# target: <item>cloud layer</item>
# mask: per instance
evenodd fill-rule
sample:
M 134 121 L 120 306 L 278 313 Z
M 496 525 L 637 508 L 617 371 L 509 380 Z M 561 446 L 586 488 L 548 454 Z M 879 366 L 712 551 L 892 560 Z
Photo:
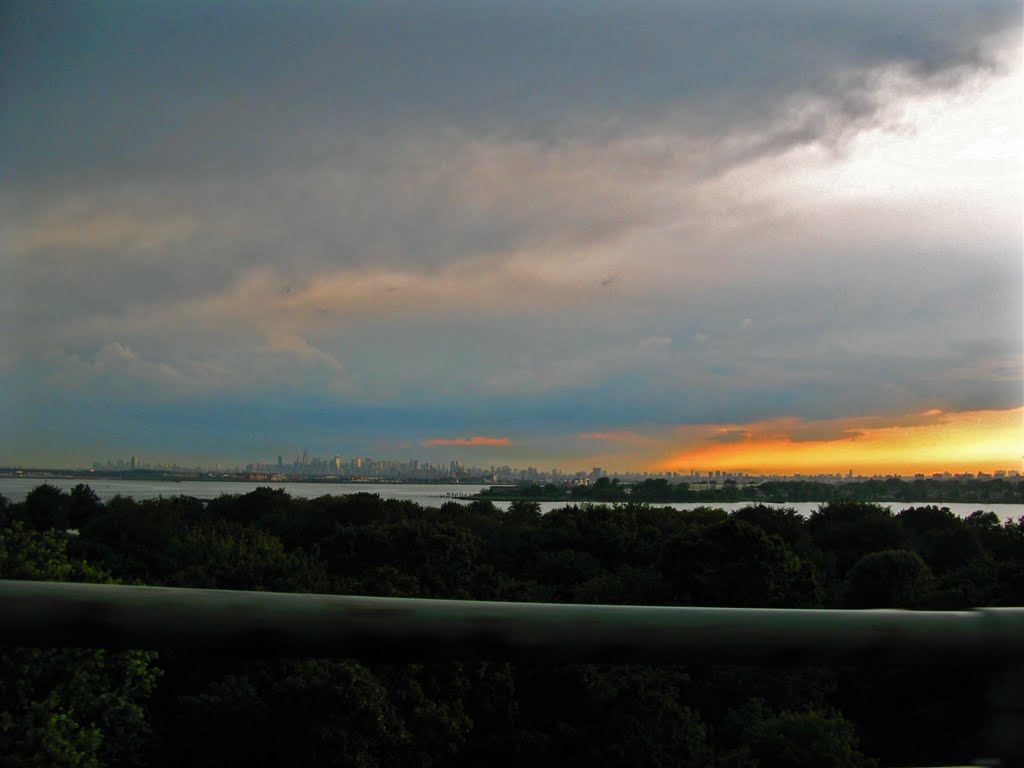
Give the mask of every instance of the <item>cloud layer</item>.
M 282 443 L 350 453 L 386 444 L 428 444 L 439 434 L 507 434 L 513 446 L 454 443 L 452 449 L 499 449 L 522 460 L 590 460 L 577 435 L 643 434 L 684 424 L 729 424 L 1014 408 L 1022 403 L 1020 4 L 866 3 L 839 9 L 816 3 L 671 4 L 387 3 L 352 8 L 313 3 L 298 11 L 221 2 L 183 9 L 169 3 L 132 10 L 101 2 L 57 14 L 36 4 L 10 4 L 0 20 L 0 86 L 6 119 L 0 123 L 0 257 L 5 276 L 0 294 L 0 376 L 19 409 L 0 424 L 9 463 L 33 456 L 83 460 L 116 450 L 223 452 L 244 458 Z M 653 460 L 635 446 L 614 456 L 624 466 Z M 31 429 L 43 419 L 57 419 L 53 433 Z

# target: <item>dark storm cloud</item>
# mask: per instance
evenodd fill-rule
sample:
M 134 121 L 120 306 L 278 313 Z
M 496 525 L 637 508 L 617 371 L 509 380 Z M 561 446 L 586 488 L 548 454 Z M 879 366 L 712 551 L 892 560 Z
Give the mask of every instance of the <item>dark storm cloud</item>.
M 654 210 L 629 200 L 638 177 L 684 167 L 690 181 L 715 168 L 846 132 L 878 106 L 868 80 L 888 64 L 940 80 L 985 63 L 984 36 L 1012 26 L 1016 4 L 867 3 L 837 8 L 815 3 L 570 3 L 306 4 L 301 11 L 275 3 L 219 2 L 136 6 L 7 4 L 0 30 L 0 86 L 6 119 L 0 122 L 0 209 L 21 228 L 64 215 L 66 230 L 86 230 L 112 210 L 138 220 L 160 211 L 195 233 L 185 249 L 174 239 L 140 250 L 130 236 L 91 255 L 114 266 L 120 296 L 144 295 L 149 288 L 222 289 L 236 275 L 239 262 L 273 264 L 292 282 L 311 264 L 368 264 L 427 268 L 494 251 L 592 242 L 648 225 Z M 74 286 L 89 281 L 70 264 L 60 275 Z M 588 168 L 617 175 L 614 183 L 583 178 Z M 627 146 L 636 136 L 654 136 L 648 148 Z M 558 188 L 563 177 L 581 181 L 566 191 Z M 520 175 L 503 194 L 502 176 Z M 166 220 L 139 224 L 167 228 Z
M 672 116 L 690 132 L 714 135 L 742 123 L 765 122 L 796 93 L 819 94 L 849 118 L 872 108 L 859 88 L 836 77 L 895 63 L 927 76 L 940 76 L 982 61 L 981 38 L 1015 24 L 1018 3 L 861 3 L 837 6 L 812 2 L 636 3 L 313 3 L 297 8 L 280 3 L 196 2 L 134 5 L 8 3 L 3 14 L 1 86 L 6 109 L 0 135 L 6 174 L 25 186 L 77 177 L 94 181 L 185 174 L 207 175 L 317 158 L 317 152 L 344 153 L 360 135 L 401 135 L 445 126 L 468 135 L 557 140 L 566 130 L 598 136 L 618 134 L 637 122 Z M 796 128 L 788 141 L 830 127 L 818 121 Z

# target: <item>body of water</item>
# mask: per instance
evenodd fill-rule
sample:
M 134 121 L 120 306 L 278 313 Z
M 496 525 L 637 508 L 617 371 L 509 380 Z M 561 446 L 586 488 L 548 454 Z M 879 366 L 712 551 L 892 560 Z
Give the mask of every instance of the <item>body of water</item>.
M 202 499 L 211 499 L 226 494 L 246 494 L 262 486 L 282 489 L 291 496 L 299 498 L 314 498 L 326 495 L 344 495 L 363 492 L 379 494 L 383 498 L 408 500 L 424 506 L 437 506 L 451 500 L 465 502 L 465 497 L 478 493 L 490 486 L 473 484 L 330 483 L 287 482 L 173 481 L 103 479 L 91 479 L 86 482 L 103 501 L 118 495 L 142 499 L 184 495 Z M 69 491 L 83 479 L 0 478 L 0 494 L 13 502 L 22 502 L 30 491 L 44 482 Z M 932 502 L 938 506 L 947 507 L 956 515 L 965 517 L 977 510 L 993 511 L 1003 520 L 1024 518 L 1024 504 L 995 504 L 952 502 Z M 688 502 L 658 505 L 683 510 L 709 506 L 730 511 L 747 506 L 752 502 Z M 819 506 L 819 502 L 795 502 L 779 505 L 793 508 L 807 516 Z M 542 513 L 566 506 L 568 502 L 540 501 Z M 925 503 L 886 502 L 894 512 L 912 506 L 921 506 Z M 510 502 L 496 502 L 495 506 L 506 510 Z

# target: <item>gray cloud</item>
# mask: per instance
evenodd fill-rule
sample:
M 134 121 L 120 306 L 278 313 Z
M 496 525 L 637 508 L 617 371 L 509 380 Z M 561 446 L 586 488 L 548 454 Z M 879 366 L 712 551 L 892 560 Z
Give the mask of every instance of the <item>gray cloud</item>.
M 819 418 L 931 408 L 983 408 L 1019 404 L 1022 372 L 1018 196 L 986 176 L 1002 162 L 976 147 L 977 163 L 941 146 L 923 159 L 892 155 L 884 145 L 929 125 L 902 114 L 907 104 L 963 100 L 997 82 L 1018 42 L 1019 3 L 860 3 L 836 8 L 812 3 L 628 4 L 463 3 L 282 6 L 224 3 L 126 8 L 101 3 L 55 11 L 36 4 L 5 4 L 0 21 L 0 221 L 1 307 L 0 370 L 27 406 L 118 396 L 164 407 L 197 411 L 232 396 L 284 410 L 311 401 L 377 420 L 382 407 L 419 408 L 460 429 L 492 434 L 482 424 L 593 432 L 592 424 L 753 421 L 785 414 Z M 864 141 L 882 143 L 865 175 L 840 174 L 847 160 L 865 154 Z M 999 126 L 977 126 L 983 139 Z M 935 173 L 918 173 L 934 157 Z
M 111 2 L 49 10 L 32 3 L 5 3 L 1 78 L 7 115 L 0 132 L 5 174 L 27 187 L 79 178 L 85 183 L 182 174 L 208 176 L 317 159 L 324 152 L 341 153 L 358 136 L 397 136 L 449 127 L 461 134 L 558 141 L 564 135 L 616 136 L 639 122 L 672 118 L 690 133 L 717 136 L 737 125 L 768 122 L 795 97 L 819 96 L 845 121 L 874 107 L 857 78 L 884 65 L 904 66 L 923 77 L 940 79 L 985 61 L 984 37 L 1019 26 L 1019 3 L 874 2 L 840 6 L 802 1 L 785 3 L 536 3 L 379 3 L 357 6 L 315 3 L 296 9 L 261 3 L 158 4 L 129 10 Z M 827 113 L 774 140 L 793 142 L 828 129 Z

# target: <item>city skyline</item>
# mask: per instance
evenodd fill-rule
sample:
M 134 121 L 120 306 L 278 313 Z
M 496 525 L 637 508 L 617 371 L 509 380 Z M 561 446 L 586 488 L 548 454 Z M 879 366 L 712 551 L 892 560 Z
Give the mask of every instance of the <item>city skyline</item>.
M 906 472 L 1020 470 L 1024 440 L 1023 77 L 1021 2 L 780 3 L 543 2 L 335 4 L 150 3 L 129 9 L 108 1 L 53 6 L 16 0 L 0 8 L 0 328 L 0 464 L 85 465 L 99 455 L 160 455 L 184 464 L 276 457 L 285 445 L 480 465 L 593 467 L 654 473 L 704 466 L 733 471 Z
M 295 476 L 384 477 L 408 478 L 413 477 L 474 476 L 499 475 L 505 479 L 554 479 L 612 477 L 670 477 L 690 479 L 763 477 L 774 478 L 813 477 L 837 480 L 889 476 L 946 479 L 973 477 L 981 479 L 1022 477 L 1024 469 L 995 464 L 981 468 L 978 462 L 968 462 L 942 468 L 916 466 L 909 470 L 891 465 L 875 464 L 855 470 L 852 466 L 844 472 L 817 464 L 806 468 L 746 467 L 728 464 L 729 452 L 724 455 L 725 463 L 695 466 L 694 461 L 687 465 L 678 457 L 666 464 L 640 469 L 594 466 L 587 469 L 574 467 L 463 463 L 461 459 L 444 458 L 428 461 L 417 457 L 373 456 L 358 452 L 328 452 L 321 456 L 304 449 L 287 460 L 284 452 L 271 459 L 244 459 L 234 462 L 222 460 L 211 463 L 183 463 L 167 460 L 157 455 L 103 459 L 60 467 L 80 471 L 85 469 L 122 472 L 132 470 L 183 471 L 227 471 L 240 473 Z M 705 459 L 723 461 L 723 454 L 697 452 L 687 456 L 698 461 Z M 479 443 L 469 438 L 427 442 L 430 443 L 475 445 Z M 809 450 L 820 451 L 820 441 L 809 441 Z M 794 450 L 789 446 L 782 454 L 792 457 Z M 8 468 L 29 468 L 29 464 L 16 464 Z M 58 469 L 39 465 L 31 469 Z M 739 454 L 749 454 L 749 448 Z

